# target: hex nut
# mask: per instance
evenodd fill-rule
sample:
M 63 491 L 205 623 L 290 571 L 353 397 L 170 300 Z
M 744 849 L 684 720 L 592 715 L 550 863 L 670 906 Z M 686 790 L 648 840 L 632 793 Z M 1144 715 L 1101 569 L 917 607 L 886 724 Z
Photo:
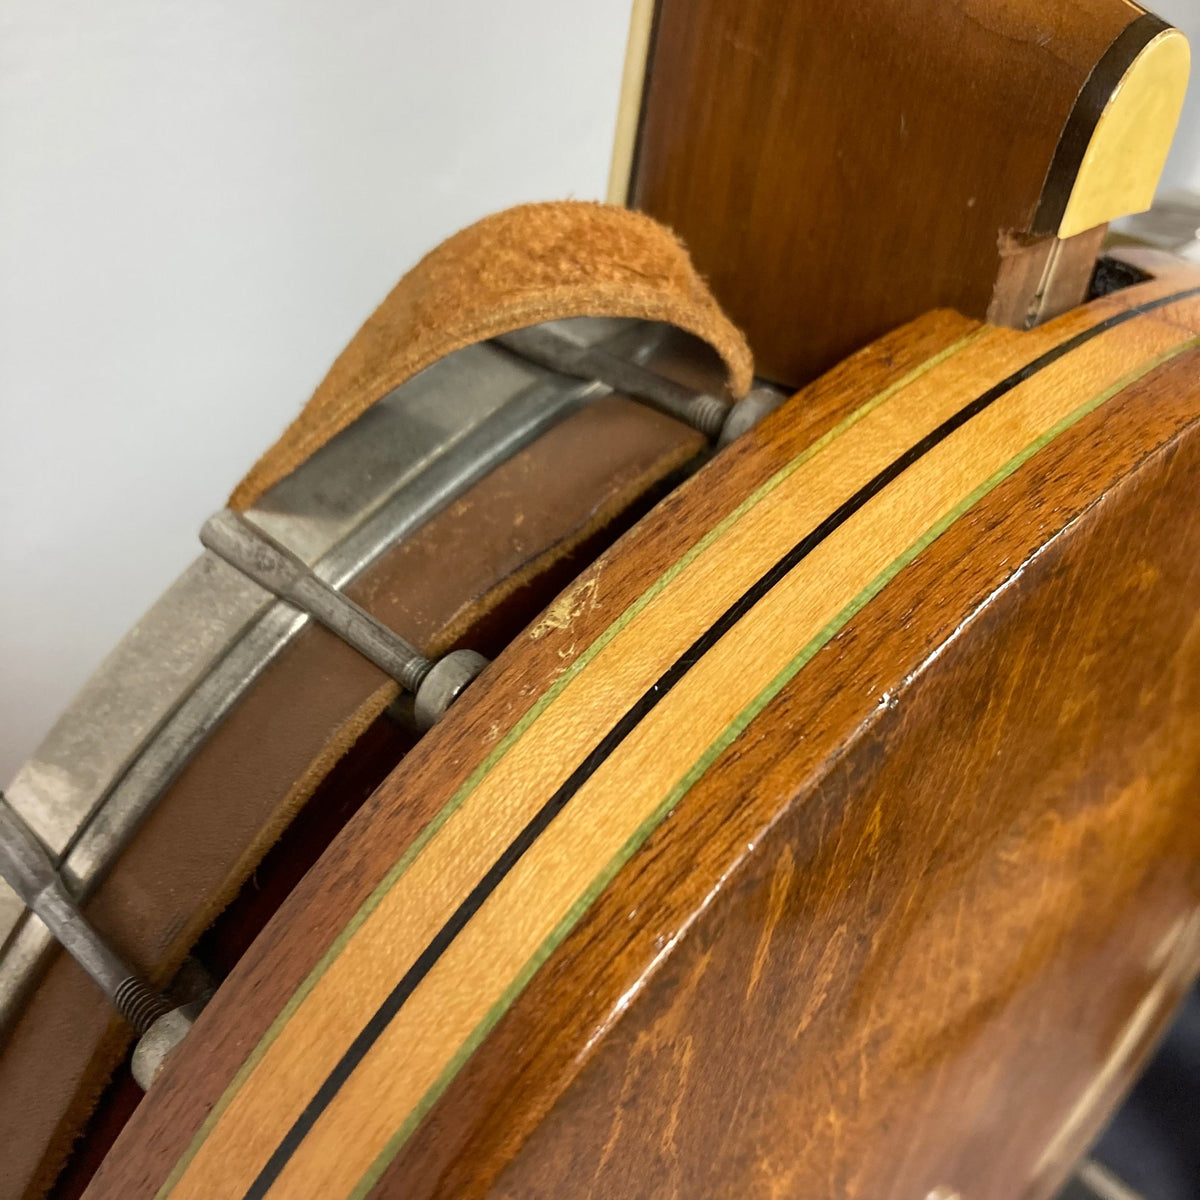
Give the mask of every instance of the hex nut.
M 741 436 L 784 402 L 786 394 L 765 386 L 757 386 L 734 404 L 721 429 L 717 444 L 719 448 L 723 448 Z
M 415 696 L 414 715 L 419 729 L 427 730 L 437 723 L 462 692 L 482 671 L 488 664 L 488 660 L 474 651 L 461 649 L 453 651 L 434 663 L 419 686 Z
M 131 1058 L 131 1068 L 134 1078 L 144 1091 L 148 1091 L 161 1072 L 169 1056 L 185 1038 L 201 1008 L 201 1004 L 197 1002 L 172 1009 L 154 1021 L 138 1041 Z

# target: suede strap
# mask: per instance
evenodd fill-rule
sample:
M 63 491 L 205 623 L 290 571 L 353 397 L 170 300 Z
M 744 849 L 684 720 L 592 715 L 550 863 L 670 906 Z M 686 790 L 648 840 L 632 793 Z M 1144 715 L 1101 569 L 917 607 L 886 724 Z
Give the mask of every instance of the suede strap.
M 519 206 L 487 217 L 445 240 L 405 275 L 342 352 L 304 409 L 234 490 L 229 506 L 243 510 L 391 390 L 452 351 L 500 334 L 548 320 L 579 316 L 633 317 L 670 323 L 708 342 L 725 362 L 731 392 L 738 397 L 750 388 L 753 368 L 749 349 L 741 333 L 725 317 L 679 241 L 670 231 L 642 213 L 592 202 L 566 201 Z

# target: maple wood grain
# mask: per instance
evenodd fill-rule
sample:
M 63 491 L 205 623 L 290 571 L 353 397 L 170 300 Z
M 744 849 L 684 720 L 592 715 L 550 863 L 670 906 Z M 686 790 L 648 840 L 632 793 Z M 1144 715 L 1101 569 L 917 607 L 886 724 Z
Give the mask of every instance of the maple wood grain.
M 1088 341 L 1075 371 L 1048 367 L 1024 386 L 1054 408 L 1069 389 L 1145 365 L 1145 372 L 1060 435 L 957 520 L 840 631 L 702 775 L 520 993 L 373 1185 L 376 1196 L 910 1194 L 913 1187 L 960 1186 L 986 1196 L 1042 1195 L 1088 1135 L 1196 962 L 1188 919 L 1200 899 L 1189 807 L 1200 759 L 1195 727 L 1199 525 L 1190 504 L 1200 470 L 1195 334 L 1200 325 L 1194 299 L 1160 307 Z M 546 688 L 671 563 L 744 497 L 875 394 L 951 347 L 995 380 L 1030 358 L 1165 290 L 1151 282 L 1027 335 L 984 329 L 954 314 L 934 314 L 855 357 L 670 496 L 567 593 L 588 603 L 552 606 L 365 806 L 255 944 L 127 1129 L 88 1195 L 153 1196 L 254 1044 L 376 884 L 494 744 Z M 922 379 L 931 405 L 982 381 L 951 355 Z M 335 1039 L 360 1001 L 352 974 L 326 1012 Z M 243 1125 L 248 1135 L 277 1120 L 266 1092 Z M 444 861 L 439 890 L 470 870 L 469 855 Z M 461 981 L 445 976 L 445 1014 L 461 1003 Z M 218 1165 L 236 1169 L 236 1124 Z M 433 1015 L 417 1039 L 448 1037 Z M 546 864 L 550 873 L 573 869 L 569 852 Z M 285 1175 L 271 1195 L 299 1194 Z
M 1200 488 L 1197 356 L 1132 389 L 1116 409 L 1074 431 L 1023 479 L 996 493 L 835 642 L 783 696 L 753 743 L 712 771 L 521 1001 L 372 1195 L 457 1197 L 810 1196 L 905 1200 L 946 1191 L 987 1200 L 1050 1198 L 1131 1082 L 1200 964 L 1200 836 L 1194 814 L 1200 774 L 1200 524 L 1188 501 Z M 1183 396 L 1188 426 L 1140 463 L 1141 436 Z M 1096 497 L 1089 489 L 1116 467 L 1131 472 Z

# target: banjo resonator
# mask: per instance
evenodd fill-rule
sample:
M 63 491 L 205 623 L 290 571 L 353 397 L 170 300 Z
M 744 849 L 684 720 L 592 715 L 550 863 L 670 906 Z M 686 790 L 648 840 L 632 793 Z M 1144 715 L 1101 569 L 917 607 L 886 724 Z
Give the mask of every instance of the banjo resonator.
M 366 321 L 301 412 L 200 530 L 202 553 L 116 647 L 0 798 L 0 1200 L 518 1200 L 627 1197 L 1050 1200 L 1071 1174 L 1200 969 L 1200 507 L 1200 269 L 1106 227 L 1151 203 L 1184 96 L 1190 54 L 1183 34 L 1129 0 L 854 0 L 638 0 L 609 202 L 524 204 L 467 226 L 419 261 Z

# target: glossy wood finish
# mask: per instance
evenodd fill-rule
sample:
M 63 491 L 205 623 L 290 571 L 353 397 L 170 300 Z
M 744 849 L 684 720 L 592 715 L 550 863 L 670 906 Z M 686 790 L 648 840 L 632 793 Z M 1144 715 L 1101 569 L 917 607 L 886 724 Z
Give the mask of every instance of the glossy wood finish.
M 395 684 L 329 632 L 313 626 L 277 658 L 174 782 L 87 906 L 88 917 L 136 968 L 163 984 L 325 778 L 396 694 Z M 701 435 L 632 401 L 613 397 L 569 418 L 496 471 L 367 571 L 348 591 L 365 608 L 433 655 L 465 643 L 492 655 L 609 540 L 633 521 L 705 447 Z M 68 955 L 55 958 L 0 1051 L 0 1198 L 40 1196 L 52 1180 L 112 1073 L 127 1053 L 131 1032 Z M 411 745 L 412 738 L 398 732 L 368 748 L 370 777 L 377 783 Z
M 692 885 L 696 862 L 711 881 L 710 855 L 727 868 L 716 896 L 692 915 L 657 913 L 658 938 L 687 929 L 665 965 L 640 977 L 636 1000 L 542 1120 L 485 1194 L 513 1200 L 631 1196 L 854 1197 L 888 1200 L 954 1194 L 988 1200 L 1050 1197 L 1126 1086 L 1200 963 L 1200 835 L 1194 813 L 1200 762 L 1199 525 L 1186 500 L 1200 489 L 1200 440 L 1194 429 L 1048 548 L 1022 544 L 1011 515 L 1031 503 L 1057 507 L 1055 472 L 1072 470 L 1070 458 L 1047 459 L 1025 480 L 976 515 L 871 616 L 895 622 L 885 640 L 905 647 L 915 681 L 884 694 L 873 649 L 878 625 L 861 625 L 813 669 L 830 675 L 784 693 L 761 742 L 704 779 L 678 818 L 645 846 L 644 875 L 581 932 L 575 959 L 525 1009 L 488 1063 L 494 1073 L 522 1033 L 555 1059 L 534 1020 L 587 1005 L 553 1030 L 565 1042 L 607 1000 L 609 1019 L 622 1002 L 610 984 L 597 1004 L 594 936 L 630 954 L 619 931 L 633 909 Z M 486 1131 L 426 1194 L 399 1169 L 379 1196 L 473 1196 L 488 1133 L 496 1168 L 513 1152 L 514 1114 L 480 1116 L 501 1095 L 472 1073 L 439 1125 L 450 1129 L 467 1102 Z M 998 574 L 972 544 L 991 535 L 1029 565 L 966 631 L 932 658 L 929 625 L 898 632 L 905 612 L 936 607 L 963 585 L 981 601 Z M 1126 399 L 1142 415 L 1186 390 L 1196 402 L 1196 356 Z M 849 710 L 869 724 L 836 761 L 819 764 L 795 731 L 815 740 Z M 805 779 L 792 804 L 769 823 L 761 801 L 786 778 Z M 1098 421 L 1073 448 L 1102 461 L 1111 429 Z M 1188 516 L 1169 533 L 1148 536 L 1170 509 Z M 432 1116 L 423 1154 L 439 1159 Z
M 679 231 L 724 308 L 747 333 L 761 371 L 776 380 L 802 384 L 900 324 L 942 304 L 982 319 L 992 303 L 1004 238 L 1057 235 L 1106 103 L 1144 48 L 1162 34 L 1163 24 L 1126 0 L 865 0 L 843 5 L 813 0 L 661 0 L 652 51 L 630 201 Z M 1173 124 L 1159 135 L 1160 115 L 1145 115 L 1140 137 L 1110 144 L 1103 157 L 1121 159 L 1120 179 L 1158 178 L 1141 153 L 1165 154 Z M 1097 225 L 1119 214 L 1103 203 L 1087 208 Z
M 122 1137 L 89 1196 L 330 1196 L 911 1194 L 903 1188 L 968 1185 L 987 1195 L 1041 1194 L 1091 1125 L 1164 1004 L 1194 969 L 1198 847 L 1188 805 L 1200 771 L 1196 686 L 1200 523 L 1191 511 L 1171 529 L 1148 518 L 1180 507 L 1200 476 L 1199 277 L 1148 283 L 1024 336 L 936 313 L 846 364 L 681 488 L 551 606 L 367 804 L 252 949 Z M 1095 1084 L 1126 1030 L 1129 1052 Z

